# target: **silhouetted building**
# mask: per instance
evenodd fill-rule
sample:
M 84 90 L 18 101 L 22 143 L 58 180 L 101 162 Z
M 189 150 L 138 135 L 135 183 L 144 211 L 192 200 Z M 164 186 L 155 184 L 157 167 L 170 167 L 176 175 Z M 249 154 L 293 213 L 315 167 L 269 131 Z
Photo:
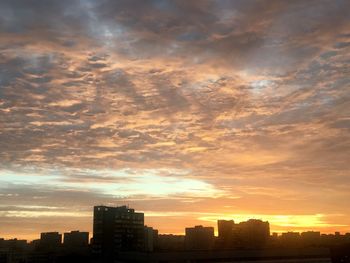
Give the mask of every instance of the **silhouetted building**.
M 300 237 L 300 233 L 298 232 L 285 232 L 287 233 L 282 233 L 281 238 L 282 246 L 284 247 L 288 247 L 292 248 L 299 247 L 301 246 Z
M 153 229 L 153 249 L 156 249 L 158 242 L 159 238 L 157 237 L 159 237 L 159 233 L 157 229 Z
M 233 220 L 218 220 L 218 240 L 216 244 L 216 248 L 259 248 L 267 245 L 270 238 L 270 230 L 269 223 L 261 220 L 254 219 L 250 219 L 250 220 L 236 224 L 235 224 Z
M 56 250 L 59 248 L 60 248 L 62 241 L 62 235 L 57 232 L 47 232 L 45 233 L 41 233 L 40 242 L 40 247 L 41 249 L 50 250 Z
M 243 247 L 253 248 L 257 248 L 265 246 L 270 236 L 270 229 L 269 224 L 267 221 L 265 222 L 261 220 L 253 219 L 249 219 L 248 221 L 239 223 L 234 226 L 234 233 L 240 234 L 239 238 L 242 243 Z
M 155 248 L 158 236 L 158 231 L 153 229 L 154 228 L 150 227 L 145 226 L 144 229 L 144 251 L 146 251 L 150 252 L 154 251 L 154 247 Z
M 76 248 L 82 247 L 86 247 L 88 246 L 89 238 L 89 232 L 71 231 L 72 232 L 64 233 L 64 242 L 63 242 L 65 247 Z
M 213 248 L 214 240 L 214 228 L 212 227 L 204 227 L 200 225 L 192 228 L 186 228 L 185 230 L 186 234 L 185 239 L 185 245 L 186 249 L 193 250 L 193 249 L 197 250 L 198 249 L 202 250 L 209 249 Z
M 155 249 L 156 248 L 157 250 L 166 251 L 173 251 L 184 250 L 184 242 L 185 238 L 183 235 L 163 234 L 159 234 L 157 240 Z
M 126 206 L 117 207 L 95 206 L 94 208 L 93 231 L 93 254 L 107 262 L 117 257 L 119 251 L 142 251 L 144 248 L 144 237 L 145 233 L 144 226 L 144 213 L 135 213 L 134 209 L 131 209 Z
M 321 236 L 320 232 L 313 231 L 309 231 L 307 232 L 302 232 L 301 235 L 301 239 L 302 245 L 307 247 L 308 246 L 316 246 L 320 245 L 321 241 Z
M 6 240 L 2 238 L 0 240 L 0 248 L 6 248 L 15 249 L 24 250 L 26 248 L 27 244 L 27 240 L 12 239 Z
M 8 240 L 0 239 L 0 263 L 13 263 L 24 262 L 26 261 L 27 247 L 27 241 L 25 240 L 12 239 Z
M 218 247 L 221 248 L 229 248 L 233 246 L 233 229 L 235 224 L 233 220 L 219 220 L 217 221 L 218 227 Z

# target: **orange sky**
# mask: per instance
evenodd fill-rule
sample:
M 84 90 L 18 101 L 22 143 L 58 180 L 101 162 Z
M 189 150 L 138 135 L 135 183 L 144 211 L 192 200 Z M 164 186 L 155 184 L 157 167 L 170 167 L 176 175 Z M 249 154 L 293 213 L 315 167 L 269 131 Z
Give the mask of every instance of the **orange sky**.
M 161 233 L 183 233 L 185 227 L 199 224 L 216 226 L 216 219 L 233 219 L 238 222 L 252 218 L 269 220 L 272 232 L 315 230 L 327 233 L 336 231 L 350 232 L 350 162 L 350 88 L 349 84 L 350 34 L 349 1 L 132 1 L 51 1 L 4 1 L 0 2 L 0 237 L 37 238 L 40 232 L 80 230 L 91 231 L 92 206 L 102 204 L 115 206 L 128 204 L 139 211 L 144 211 L 147 224 L 159 229 Z

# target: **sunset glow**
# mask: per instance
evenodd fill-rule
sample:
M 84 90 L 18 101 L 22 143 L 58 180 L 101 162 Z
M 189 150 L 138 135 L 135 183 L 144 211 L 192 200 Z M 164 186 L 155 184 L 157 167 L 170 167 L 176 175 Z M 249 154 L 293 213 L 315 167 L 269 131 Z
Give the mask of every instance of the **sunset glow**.
M 216 226 L 217 219 L 232 219 L 238 222 L 254 218 L 270 221 L 271 232 L 315 230 L 325 233 L 350 231 L 350 26 L 350 1 L 169 1 L 165 0 L 137 1 L 24 1 L 0 0 L 0 237 L 37 238 L 39 232 L 75 230 L 91 231 L 93 205 L 129 205 L 139 211 L 144 211 L 146 223 L 164 233 L 184 233 L 184 227 L 198 224 Z

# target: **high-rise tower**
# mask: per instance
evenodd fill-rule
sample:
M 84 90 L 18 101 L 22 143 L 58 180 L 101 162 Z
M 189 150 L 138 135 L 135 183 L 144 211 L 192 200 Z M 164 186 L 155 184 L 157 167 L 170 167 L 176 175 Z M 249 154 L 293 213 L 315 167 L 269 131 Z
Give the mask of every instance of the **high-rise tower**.
M 144 249 L 144 214 L 135 212 L 136 211 L 125 206 L 118 207 L 96 206 L 94 208 L 93 231 L 93 252 L 97 257 L 101 258 L 106 262 L 117 257 L 119 251 L 140 251 Z

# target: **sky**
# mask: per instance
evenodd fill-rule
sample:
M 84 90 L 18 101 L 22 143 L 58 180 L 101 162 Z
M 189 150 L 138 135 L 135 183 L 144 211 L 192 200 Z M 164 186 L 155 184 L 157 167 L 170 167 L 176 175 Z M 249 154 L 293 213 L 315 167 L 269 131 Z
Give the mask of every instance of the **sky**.
M 174 1 L 160 0 L 80 0 L 34 1 L 0 0 L 0 237 L 34 239 L 46 231 L 92 230 L 92 206 L 101 204 L 113 206 L 127 205 L 145 213 L 146 224 L 158 229 L 162 233 L 183 233 L 185 227 L 197 225 L 216 226 L 216 219 L 233 219 L 238 222 L 253 218 L 270 221 L 271 232 L 316 230 L 325 233 L 350 231 L 350 2 L 346 0 L 273 1 L 229 0 Z

